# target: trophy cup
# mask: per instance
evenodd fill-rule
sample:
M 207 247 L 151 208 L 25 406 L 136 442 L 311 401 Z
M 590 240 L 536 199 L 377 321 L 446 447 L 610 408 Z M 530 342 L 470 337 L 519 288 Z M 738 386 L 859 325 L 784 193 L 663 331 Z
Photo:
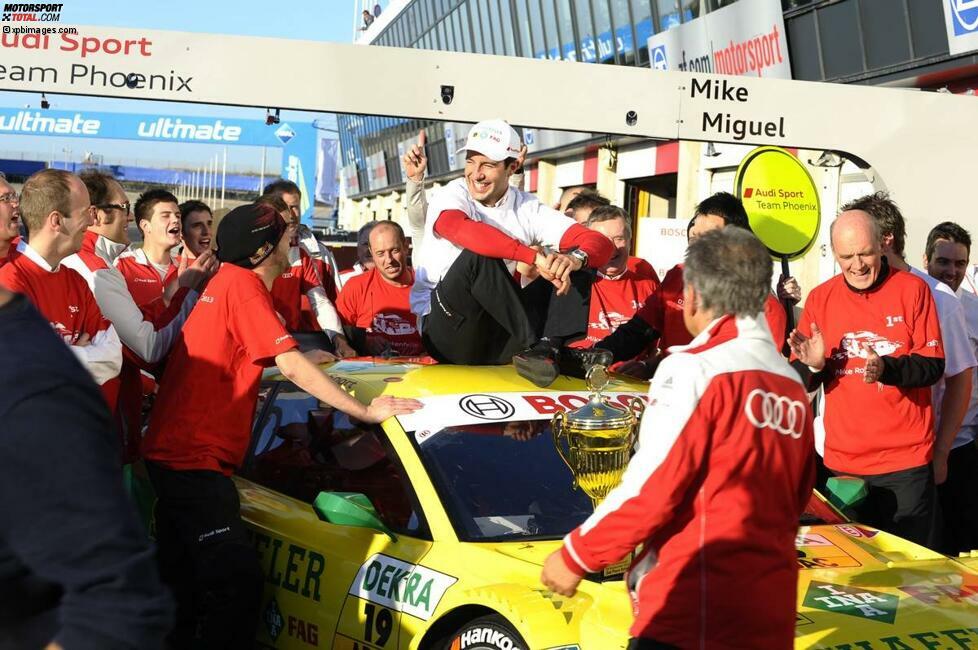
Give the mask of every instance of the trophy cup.
M 595 508 L 619 483 L 630 459 L 644 405 L 641 399 L 635 397 L 629 408 L 612 405 L 600 392 L 609 384 L 609 377 L 604 365 L 595 365 L 588 370 L 586 380 L 588 388 L 592 393 L 588 403 L 573 411 L 555 413 L 552 422 L 552 429 L 557 452 L 573 474 L 575 487 L 580 487 L 591 499 Z M 563 438 L 566 442 L 566 448 L 561 442 Z

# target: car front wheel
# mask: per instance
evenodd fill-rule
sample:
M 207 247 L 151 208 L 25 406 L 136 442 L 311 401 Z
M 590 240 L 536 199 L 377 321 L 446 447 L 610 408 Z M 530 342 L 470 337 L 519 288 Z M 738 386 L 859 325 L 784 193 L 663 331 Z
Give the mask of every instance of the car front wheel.
M 477 618 L 467 623 L 448 638 L 443 650 L 528 650 L 528 646 L 513 626 L 500 615 L 494 614 Z

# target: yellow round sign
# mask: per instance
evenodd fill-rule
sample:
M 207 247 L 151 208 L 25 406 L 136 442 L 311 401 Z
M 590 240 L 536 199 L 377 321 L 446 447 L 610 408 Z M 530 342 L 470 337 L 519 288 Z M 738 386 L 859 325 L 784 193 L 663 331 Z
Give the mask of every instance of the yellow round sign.
M 754 232 L 776 258 L 796 259 L 805 253 L 815 241 L 820 227 L 820 204 L 818 190 L 808 170 L 792 153 L 779 147 L 769 146 L 754 149 L 743 160 L 737 170 L 734 192 L 742 201 Z

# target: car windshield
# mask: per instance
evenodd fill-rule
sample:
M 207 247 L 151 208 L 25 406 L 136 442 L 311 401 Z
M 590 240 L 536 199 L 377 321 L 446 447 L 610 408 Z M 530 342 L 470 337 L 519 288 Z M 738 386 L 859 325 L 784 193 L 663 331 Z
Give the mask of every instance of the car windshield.
M 591 500 L 582 490 L 574 487 L 572 473 L 556 451 L 549 418 L 534 414 L 532 419 L 454 424 L 455 418 L 448 416 L 448 425 L 431 423 L 414 425 L 410 418 L 402 419 L 453 523 L 461 540 L 478 542 L 560 539 L 584 521 L 593 511 Z M 805 525 L 846 522 L 822 500 L 814 495 L 799 523 Z M 484 410 L 482 417 L 494 415 Z M 567 403 L 567 408 L 581 405 Z
M 502 423 L 476 424 L 443 428 L 413 436 L 422 460 L 461 538 L 466 541 L 510 540 L 514 538 L 559 539 L 586 519 L 592 511 L 591 501 L 584 492 L 573 487 L 573 476 L 556 451 L 549 420 L 519 420 Z

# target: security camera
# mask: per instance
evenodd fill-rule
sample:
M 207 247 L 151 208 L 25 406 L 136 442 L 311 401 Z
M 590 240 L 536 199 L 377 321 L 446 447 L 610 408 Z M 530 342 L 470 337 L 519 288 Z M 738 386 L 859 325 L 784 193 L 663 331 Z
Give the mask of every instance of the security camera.
M 126 78 L 126 86 L 131 89 L 136 89 L 139 84 L 139 76 L 135 73 L 129 73 Z
M 46 98 L 45 94 L 42 93 L 42 95 L 40 103 L 40 108 L 44 110 L 46 110 L 50 108 L 50 103 Z
M 275 109 L 274 114 L 272 112 L 270 108 L 267 112 L 266 117 L 265 123 L 269 126 L 281 123 L 280 122 L 280 109 Z
M 637 123 L 638 117 L 637 113 L 634 111 L 627 111 L 625 118 L 626 124 L 629 126 L 633 126 Z
M 442 102 L 447 105 L 451 104 L 454 98 L 454 94 L 455 90 L 454 86 L 450 85 L 441 85 L 441 89 L 440 91 Z

